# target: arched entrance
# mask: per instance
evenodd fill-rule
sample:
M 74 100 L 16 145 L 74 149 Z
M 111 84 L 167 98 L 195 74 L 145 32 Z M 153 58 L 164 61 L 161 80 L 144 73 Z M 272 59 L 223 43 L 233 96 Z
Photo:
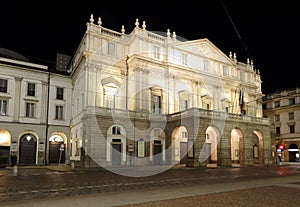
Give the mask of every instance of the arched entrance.
M 263 165 L 263 146 L 262 135 L 260 131 L 253 131 L 252 141 L 253 151 L 253 156 L 254 164 Z
M 289 162 L 296 162 L 297 160 L 298 158 L 299 160 L 299 152 L 298 145 L 296 144 L 293 144 L 289 145 L 288 153 L 289 155 Z
M 242 134 L 240 130 L 236 128 L 232 130 L 231 135 L 231 157 L 232 165 L 238 165 L 238 167 L 241 163 L 241 160 L 242 156 L 240 156 L 244 153 L 240 152 L 243 150 L 242 145 L 243 147 L 242 138 Z
M 35 165 L 36 163 L 36 159 L 37 143 L 37 139 L 33 134 L 27 133 L 28 134 L 24 134 L 20 139 L 20 143 L 19 158 L 19 164 L 22 165 Z
M 188 137 L 187 130 L 184 126 L 180 126 L 175 128 L 172 134 L 172 146 L 174 151 L 173 152 L 173 158 L 177 164 L 187 164 L 187 158 L 188 146 L 187 141 Z
M 52 163 L 64 163 L 65 161 L 65 147 L 64 140 L 62 136 L 58 134 L 53 134 L 49 139 L 49 164 Z
M 10 133 L 6 130 L 4 129 L 0 129 L 0 156 L 9 156 L 10 150 L 11 141 L 11 137 Z
M 219 132 L 217 128 L 213 126 L 209 126 L 206 131 L 205 148 L 205 149 L 207 156 L 207 165 L 210 166 L 217 166 L 218 152 L 217 148 L 218 146 L 218 142 L 220 138 Z

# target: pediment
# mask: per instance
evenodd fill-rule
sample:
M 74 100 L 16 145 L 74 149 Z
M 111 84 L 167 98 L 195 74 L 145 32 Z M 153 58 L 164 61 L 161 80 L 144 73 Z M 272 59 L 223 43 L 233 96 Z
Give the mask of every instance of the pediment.
M 217 47 L 210 41 L 206 38 L 203 39 L 181 42 L 178 46 L 187 50 L 192 50 L 194 54 L 196 54 L 208 59 L 213 60 L 218 62 L 222 62 L 229 65 L 234 64 L 233 59 L 232 59 L 226 55 Z

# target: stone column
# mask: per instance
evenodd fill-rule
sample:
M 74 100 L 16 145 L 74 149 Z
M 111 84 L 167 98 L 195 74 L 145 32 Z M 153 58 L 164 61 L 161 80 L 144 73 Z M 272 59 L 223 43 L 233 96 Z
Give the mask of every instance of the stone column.
M 15 77 L 15 94 L 14 107 L 13 118 L 13 122 L 18 122 L 19 120 L 20 111 L 21 99 L 20 101 L 21 85 L 22 77 Z
M 50 93 L 50 89 L 49 91 L 47 91 L 47 87 L 48 85 L 46 81 L 42 81 L 42 91 L 41 108 L 41 123 L 47 123 L 48 119 L 47 121 L 47 113 L 49 101 L 48 100 L 48 96 L 47 92 Z

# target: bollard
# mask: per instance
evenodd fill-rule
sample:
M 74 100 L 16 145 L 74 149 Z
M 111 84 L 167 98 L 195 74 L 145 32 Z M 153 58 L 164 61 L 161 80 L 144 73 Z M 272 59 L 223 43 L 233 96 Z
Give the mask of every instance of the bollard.
M 74 169 L 75 165 L 74 161 L 71 161 L 71 169 Z
M 17 176 L 18 172 L 18 168 L 16 164 L 14 167 L 13 165 L 13 175 L 16 176 Z

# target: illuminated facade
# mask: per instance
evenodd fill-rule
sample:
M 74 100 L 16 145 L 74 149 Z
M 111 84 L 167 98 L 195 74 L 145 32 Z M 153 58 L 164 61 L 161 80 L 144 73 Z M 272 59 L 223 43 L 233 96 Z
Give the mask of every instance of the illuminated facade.
M 260 73 L 254 67 L 253 62 L 248 59 L 246 63 L 238 62 L 235 52 L 226 56 L 213 43 L 206 39 L 187 41 L 177 37 L 175 32 L 151 32 L 146 29 L 146 22 L 141 24 L 137 18 L 132 32 L 126 35 L 124 25 L 120 32 L 114 31 L 103 27 L 101 18 L 97 19 L 97 24 L 92 16 L 87 24 L 87 29 L 73 58 L 69 70 L 73 85 L 72 104 L 70 159 L 75 165 L 94 166 L 136 166 L 181 164 L 194 167 L 211 165 L 224 166 L 239 165 L 272 164 L 270 126 L 268 119 L 263 118 L 262 104 L 258 100 L 262 98 Z
M 280 156 L 283 162 L 299 162 L 300 133 L 300 88 L 293 88 L 286 90 L 280 91 L 268 94 L 263 98 L 264 116 L 270 119 L 271 124 L 272 128 L 272 139 L 273 137 L 272 146 L 273 152 Z M 281 151 L 280 147 L 283 147 Z
M 69 97 L 71 96 L 71 81 L 68 75 L 64 75 L 57 73 L 50 73 L 47 66 L 30 62 L 24 57 L 12 51 L 2 48 L 0 58 L 0 156 L 4 157 L 17 156 L 17 165 L 41 165 L 55 163 L 66 163 L 69 159 L 64 151 L 59 151 L 62 145 L 67 147 L 70 134 L 70 129 L 69 127 L 71 111 L 70 112 L 71 104 Z
M 2 154 L 17 154 L 19 165 L 45 164 L 61 162 L 88 167 L 97 166 L 109 167 L 120 166 L 128 166 L 169 165 L 180 164 L 192 167 L 246 165 L 268 165 L 273 164 L 269 118 L 263 118 L 262 104 L 258 100 L 262 98 L 260 74 L 251 61 L 239 62 L 235 53 L 230 53 L 228 57 L 207 39 L 187 41 L 177 36 L 175 32 L 152 32 L 147 30 L 145 21 L 141 26 L 137 18 L 133 31 L 126 35 L 124 25 L 119 32 L 104 28 L 100 18 L 95 25 L 92 14 L 86 31 L 68 68 L 67 74 L 62 74 L 57 71 L 51 73 L 46 66 L 29 63 L 25 61 L 13 61 L 7 58 L 1 58 L 0 71 L 0 149 Z M 61 144 L 63 144 L 63 160 L 60 160 Z

